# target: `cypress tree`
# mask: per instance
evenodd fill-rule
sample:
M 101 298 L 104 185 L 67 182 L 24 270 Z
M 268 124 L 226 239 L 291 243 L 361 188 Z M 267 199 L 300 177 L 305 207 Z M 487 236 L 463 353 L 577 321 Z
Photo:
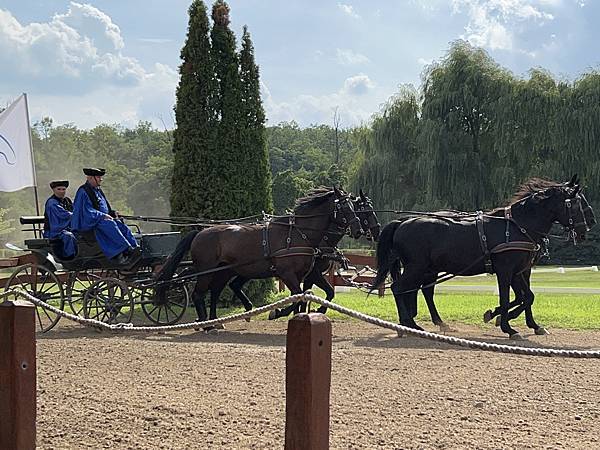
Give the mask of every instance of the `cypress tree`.
M 271 185 L 271 177 L 266 138 L 265 121 L 265 115 L 260 94 L 259 69 L 255 62 L 253 43 L 246 26 L 243 27 L 242 48 L 240 55 L 241 103 L 240 109 L 241 113 L 240 127 L 242 135 L 240 160 L 244 169 L 246 190 L 243 205 L 247 208 L 242 214 L 252 214 L 258 211 L 272 212 L 273 207 Z
M 209 24 L 206 8 L 202 0 L 194 0 L 189 8 L 189 21 L 186 41 L 181 52 L 180 80 L 176 93 L 176 104 L 175 109 L 176 125 L 173 148 L 174 156 L 174 166 L 172 179 L 171 212 L 172 216 L 187 216 L 198 217 L 213 216 L 213 193 L 211 188 L 218 174 L 211 170 L 208 163 L 212 160 L 217 122 L 217 113 L 215 107 L 215 88 L 214 67 L 210 53 Z
M 238 129 L 240 133 L 239 150 L 237 161 L 238 167 L 238 186 L 240 193 L 238 206 L 240 215 L 252 215 L 261 211 L 272 212 L 273 208 L 270 168 L 266 138 L 265 121 L 265 115 L 260 94 L 259 69 L 255 62 L 253 43 L 246 26 L 243 27 L 242 48 L 239 56 L 240 102 L 238 106 L 239 116 Z M 261 302 L 274 287 L 272 279 L 250 282 L 247 290 L 248 296 Z
M 212 11 L 213 27 L 211 33 L 212 46 L 211 51 L 215 67 L 217 100 L 216 104 L 219 121 L 216 136 L 216 151 L 215 158 L 211 163 L 213 167 L 219 174 L 219 180 L 215 180 L 219 188 L 214 192 L 215 210 L 216 218 L 226 219 L 243 216 L 247 208 L 244 204 L 247 178 L 244 165 L 245 160 L 242 156 L 241 85 L 235 37 L 229 26 L 230 22 L 229 16 L 230 10 L 228 4 L 222 0 L 217 0 L 213 5 Z

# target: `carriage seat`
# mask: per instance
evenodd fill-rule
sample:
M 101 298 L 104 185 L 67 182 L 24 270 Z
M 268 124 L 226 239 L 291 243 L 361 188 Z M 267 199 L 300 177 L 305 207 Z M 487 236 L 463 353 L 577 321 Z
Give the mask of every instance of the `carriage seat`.
M 52 246 L 53 243 L 57 241 L 53 239 L 42 238 L 38 239 L 26 239 L 24 242 L 25 246 L 29 249 L 46 249 Z
M 44 220 L 44 216 L 22 216 L 18 219 L 22 225 L 34 225 L 43 224 L 45 219 Z

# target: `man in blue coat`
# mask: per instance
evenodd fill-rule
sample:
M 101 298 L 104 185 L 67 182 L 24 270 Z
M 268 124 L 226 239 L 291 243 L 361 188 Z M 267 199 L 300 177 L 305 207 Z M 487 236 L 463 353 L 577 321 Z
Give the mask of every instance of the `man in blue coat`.
M 69 185 L 68 180 L 50 181 L 50 186 L 53 191 L 53 195 L 49 197 L 45 204 L 44 217 L 44 228 L 43 237 L 49 239 L 60 241 L 53 246 L 54 252 L 59 259 L 70 259 L 74 257 L 77 251 L 75 235 L 71 232 L 71 220 L 73 208 L 73 204 L 70 198 L 66 196 L 66 190 Z
M 100 187 L 106 172 L 105 169 L 89 168 L 84 168 L 83 172 L 87 178 L 86 183 L 79 187 L 75 197 L 72 221 L 72 228 L 75 233 L 93 230 L 98 243 L 106 257 L 113 260 L 116 264 L 130 266 L 139 260 L 141 252 L 135 239 L 129 228 L 118 218 L 118 214 L 111 207 Z

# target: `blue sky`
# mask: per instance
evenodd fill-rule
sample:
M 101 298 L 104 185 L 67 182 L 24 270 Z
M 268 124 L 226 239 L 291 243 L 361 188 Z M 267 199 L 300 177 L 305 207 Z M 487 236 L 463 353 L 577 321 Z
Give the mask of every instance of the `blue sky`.
M 451 41 L 461 38 L 484 48 L 501 64 L 522 77 L 533 67 L 544 67 L 558 77 L 572 80 L 587 70 L 599 67 L 600 7 L 598 0 L 389 0 L 371 1 L 263 0 L 230 0 L 232 27 L 239 38 L 243 24 L 248 25 L 255 45 L 257 61 L 260 66 L 263 96 L 269 124 L 292 119 L 304 126 L 314 123 L 332 123 L 334 109 L 338 107 L 343 127 L 365 122 L 404 83 L 419 85 L 421 73 L 425 65 L 444 56 Z M 120 123 L 131 127 L 141 120 L 150 120 L 159 128 L 173 126 L 172 106 L 178 77 L 179 53 L 185 38 L 189 0 L 92 0 L 87 3 L 62 0 L 0 0 L 0 103 L 4 105 L 24 91 L 29 94 L 32 121 L 50 115 L 59 124 L 71 122 L 86 129 L 100 123 Z

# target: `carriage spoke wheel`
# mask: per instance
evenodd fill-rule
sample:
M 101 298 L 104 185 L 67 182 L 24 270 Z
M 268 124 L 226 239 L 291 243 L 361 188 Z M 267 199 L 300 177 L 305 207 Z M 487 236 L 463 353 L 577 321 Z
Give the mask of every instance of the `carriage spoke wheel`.
M 127 323 L 131 321 L 133 314 L 133 299 L 127 285 L 122 281 L 115 278 L 101 278 L 90 285 L 84 294 L 83 309 L 84 317 L 88 319 L 94 319 L 108 324 Z
M 64 309 L 64 295 L 61 282 L 56 275 L 45 267 L 34 264 L 28 264 L 21 267 L 11 275 L 5 286 L 6 289 L 14 288 L 22 290 L 39 299 L 53 306 L 62 310 Z M 53 328 L 60 319 L 59 315 L 47 309 L 40 306 L 36 306 L 36 332 L 41 333 L 46 332 Z M 8 299 L 16 299 L 18 295 L 13 295 Z
M 160 301 L 156 298 L 154 288 L 146 288 L 141 290 L 140 301 L 141 306 L 144 313 L 149 320 L 158 325 L 171 325 L 176 323 L 182 318 L 186 311 L 190 298 L 189 292 L 183 284 L 172 285 L 167 291 L 165 301 Z
M 72 272 L 70 275 L 67 291 L 67 301 L 73 314 L 83 317 L 84 315 L 83 310 L 85 294 L 94 283 L 103 277 L 103 272 L 99 271 L 83 271 L 79 272 Z

